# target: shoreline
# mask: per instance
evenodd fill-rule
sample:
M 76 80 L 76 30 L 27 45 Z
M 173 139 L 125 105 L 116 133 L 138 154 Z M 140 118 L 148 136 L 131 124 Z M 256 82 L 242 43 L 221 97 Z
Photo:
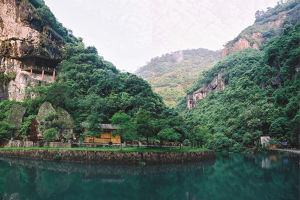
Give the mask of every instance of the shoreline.
M 129 151 L 105 151 L 83 150 L 76 150 L 54 149 L 13 149 L 9 150 L 5 149 L 6 150 L 0 150 L 0 157 L 16 158 L 31 159 L 33 160 L 50 161 L 73 162 L 78 163 L 92 163 L 115 164 L 170 164 L 211 160 L 216 158 L 215 152 L 207 150 L 208 151 L 191 151 L 177 152 L 173 151 L 159 152 L 151 152 L 143 151 L 145 152 Z

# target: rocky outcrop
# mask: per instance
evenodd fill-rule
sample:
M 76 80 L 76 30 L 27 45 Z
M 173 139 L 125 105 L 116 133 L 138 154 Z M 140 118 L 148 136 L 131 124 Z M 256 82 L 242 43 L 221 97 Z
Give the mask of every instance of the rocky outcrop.
M 253 43 L 251 44 L 248 40 L 244 38 L 240 38 L 238 41 L 231 45 L 226 45 L 222 51 L 222 59 L 231 53 L 235 52 L 249 48 L 259 49 L 258 43 Z M 261 33 L 256 33 L 256 34 L 261 36 Z M 260 40 L 261 40 L 261 38 L 257 38 Z
M 108 151 L 93 151 L 71 150 L 57 150 L 43 149 L 25 150 L 19 149 L 21 150 L 0 150 L 0 157 L 20 158 L 24 158 L 42 160 L 56 161 L 58 160 L 70 162 L 97 163 L 125 164 L 139 164 L 140 162 L 144 162 L 148 164 L 159 164 L 180 163 L 202 161 L 215 159 L 216 154 L 212 151 L 190 152 L 130 152 Z
M 211 92 L 216 92 L 224 89 L 225 87 L 225 81 L 222 77 L 222 74 L 220 73 L 219 72 L 218 76 L 213 79 L 209 84 L 202 87 L 196 91 L 192 94 L 191 95 L 187 95 L 186 100 L 187 105 L 188 109 L 191 109 L 196 106 L 198 100 L 200 100 L 204 98 Z
M 23 119 L 23 118 L 26 110 L 27 109 L 22 106 L 18 104 L 13 104 L 10 110 L 10 113 L 7 120 L 8 123 L 14 125 L 15 129 L 20 129 L 22 125 Z
M 48 128 L 49 128 L 50 124 L 55 124 L 59 126 L 58 134 L 57 135 L 57 139 L 63 138 L 67 139 L 68 138 L 70 139 L 75 137 L 73 131 L 74 125 L 74 121 L 71 116 L 67 111 L 62 108 L 58 107 L 55 109 L 52 105 L 52 104 L 48 102 L 44 102 L 41 106 L 38 112 L 36 119 L 39 125 L 38 126 L 38 137 L 41 138 L 44 131 Z
M 284 22 L 286 17 L 286 13 L 281 13 L 278 18 L 278 19 L 274 21 L 262 22 L 258 22 L 244 30 L 245 31 L 241 32 L 237 38 L 227 43 L 224 47 L 222 51 L 222 58 L 223 58 L 232 53 L 249 48 L 260 49 L 261 45 L 264 44 L 269 37 L 268 36 L 264 36 L 262 32 L 255 31 L 256 29 L 259 30 L 263 30 L 264 34 L 271 30 L 276 30 L 280 28 Z
M 34 68 L 52 68 L 56 66 L 60 58 L 60 53 L 58 47 L 54 45 L 47 47 L 42 44 L 46 41 L 50 40 L 50 32 L 45 28 L 42 30 L 37 30 L 31 25 L 39 21 L 39 20 L 33 8 L 28 1 L 10 0 L 1 0 L 0 5 L 0 73 L 9 74 L 13 73 L 16 75 L 14 80 L 11 80 L 7 83 L 0 79 L 0 101 L 6 99 L 19 101 L 23 101 L 25 98 L 25 89 L 28 87 L 34 87 L 38 85 L 45 84 L 52 81 L 52 74 L 45 73 L 44 76 L 38 70 L 31 73 L 27 69 Z

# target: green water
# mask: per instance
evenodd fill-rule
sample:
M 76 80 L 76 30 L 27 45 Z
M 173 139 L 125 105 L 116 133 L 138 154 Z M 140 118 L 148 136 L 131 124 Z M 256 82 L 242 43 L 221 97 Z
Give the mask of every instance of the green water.
M 149 199 L 211 200 L 225 199 L 228 200 L 238 199 L 245 200 L 258 200 L 262 199 L 271 200 L 299 200 L 299 157 L 293 157 L 285 154 L 281 155 L 253 155 L 231 154 L 219 154 L 214 161 L 198 163 L 177 165 L 133 166 L 99 165 L 92 165 L 48 162 L 0 158 L 0 200 L 9 199 L 44 199 L 42 200 L 55 199 L 81 200 L 88 199 L 136 199 L 140 200 Z

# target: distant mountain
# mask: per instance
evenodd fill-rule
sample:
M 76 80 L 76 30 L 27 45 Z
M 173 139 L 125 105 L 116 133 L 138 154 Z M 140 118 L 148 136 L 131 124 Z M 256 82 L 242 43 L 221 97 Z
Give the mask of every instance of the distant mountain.
M 165 54 L 159 57 L 154 58 L 146 65 L 137 70 L 135 74 L 142 77 L 150 83 L 155 91 L 163 97 L 163 101 L 170 107 L 175 107 L 177 104 L 179 99 L 181 99 L 185 96 L 185 92 L 193 83 L 198 77 L 201 71 L 212 66 L 218 62 L 221 58 L 221 51 L 213 51 L 205 49 L 199 48 L 201 49 L 183 50 Z

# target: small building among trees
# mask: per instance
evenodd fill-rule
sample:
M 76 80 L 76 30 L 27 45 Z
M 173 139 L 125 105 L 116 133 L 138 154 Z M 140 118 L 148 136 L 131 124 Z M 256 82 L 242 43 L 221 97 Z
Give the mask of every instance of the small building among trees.
M 85 139 L 84 142 L 91 143 L 91 142 L 94 143 L 111 144 L 121 144 L 121 138 L 119 134 L 114 135 L 112 132 L 116 130 L 120 129 L 120 127 L 116 125 L 108 124 L 101 124 L 102 132 L 93 137 L 94 136 L 85 135 Z

